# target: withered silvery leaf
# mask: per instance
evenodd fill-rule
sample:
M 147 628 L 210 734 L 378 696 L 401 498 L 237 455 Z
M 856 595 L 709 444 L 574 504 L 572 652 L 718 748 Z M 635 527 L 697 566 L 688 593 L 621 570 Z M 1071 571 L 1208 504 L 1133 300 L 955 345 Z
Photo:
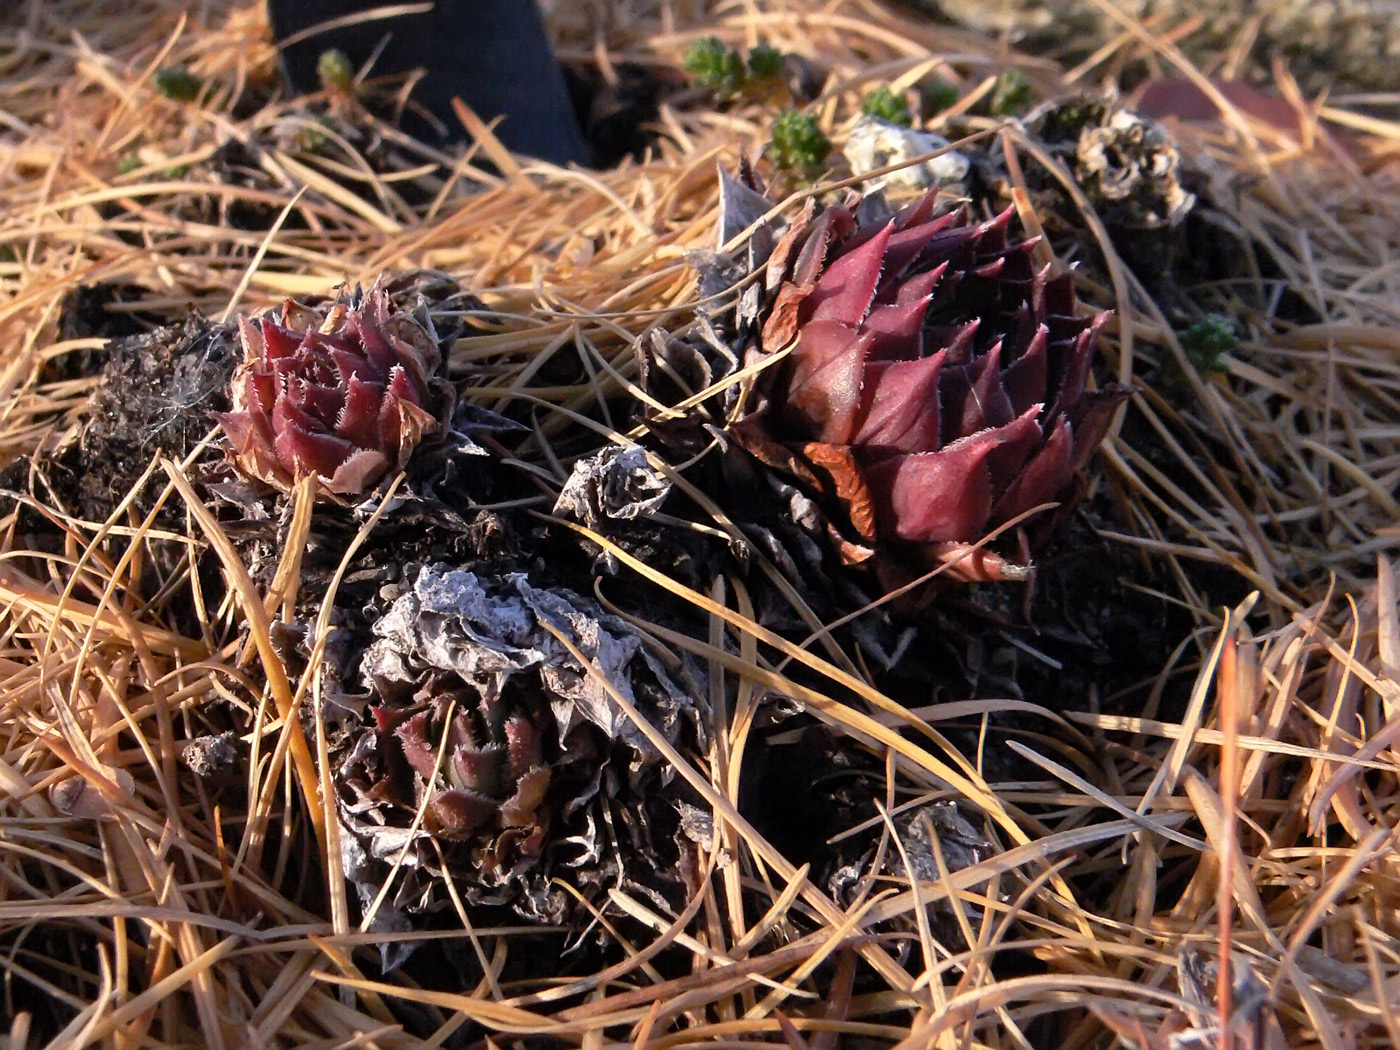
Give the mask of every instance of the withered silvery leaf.
M 364 846 L 368 836 L 356 833 L 359 829 L 350 827 L 351 834 L 340 835 L 342 866 L 346 878 L 354 888 L 363 908 L 371 907 L 378 896 L 381 884 L 381 874 Z M 384 900 L 376 911 L 366 932 L 373 934 L 400 934 L 410 932 L 413 926 L 406 913 L 394 903 Z M 387 974 L 394 972 L 413 954 L 418 942 L 410 940 L 383 940 L 378 943 L 382 970 Z M 347 824 L 342 817 L 342 826 Z
M 894 818 L 893 822 L 902 850 L 891 847 L 886 851 L 883 869 L 873 872 L 870 862 L 876 854 L 873 847 L 865 856 L 834 871 L 827 882 L 837 900 L 852 901 L 869 879 L 892 876 L 905 880 L 912 875 L 918 882 L 939 883 L 949 874 L 974 867 L 996 854 L 996 846 L 966 818 L 955 801 L 942 801 L 921 806 Z M 930 917 L 937 919 L 950 911 L 945 900 L 929 904 Z M 981 910 L 969 904 L 967 913 L 975 919 L 981 918 Z M 973 888 L 975 892 L 985 892 L 988 884 L 984 882 Z M 909 920 L 902 915 L 897 921 L 903 924 Z
M 635 767 L 649 765 L 660 757 L 638 727 L 619 709 L 595 674 L 580 666 L 544 623 L 563 633 L 625 700 L 639 704 L 635 683 L 640 675 L 655 682 L 642 709 L 671 738 L 677 733 L 683 706 L 693 705 L 644 649 L 641 637 L 624 621 L 603 611 L 596 603 L 564 588 L 542 588 L 532 585 L 526 573 L 513 573 L 499 579 L 481 578 L 469 570 L 434 565 L 423 568 L 413 585 L 372 628 L 376 637 L 366 653 L 362 673 L 379 689 L 413 685 L 430 669 L 455 672 L 488 697 L 499 696 L 510 676 L 526 671 L 537 672 L 547 690 L 561 741 L 582 718 L 600 727 L 610 739 L 629 745 L 636 753 Z
M 366 902 L 372 901 L 378 893 L 380 883 L 374 882 L 368 866 L 370 859 L 391 863 L 399 863 L 411 869 L 420 865 L 418 854 L 404 848 L 428 837 L 424 830 L 413 831 L 386 823 L 382 808 L 373 800 L 351 793 L 341 798 L 340 817 L 342 826 L 352 833 L 346 839 L 354 838 L 358 846 L 354 849 L 342 842 L 342 858 L 348 878 L 358 885 L 363 881 L 370 890 L 368 898 L 361 894 Z M 367 734 L 361 736 L 347 753 L 341 756 L 341 768 L 348 768 L 369 758 L 377 746 L 375 738 Z M 391 899 L 387 904 L 397 908 L 401 902 Z
M 719 170 L 720 184 L 720 215 L 717 230 L 717 249 L 722 250 L 726 245 L 760 220 L 774 208 L 774 203 L 760 192 L 731 175 L 722 166 Z
M 697 844 L 709 848 L 714 840 L 714 820 L 713 811 L 694 806 L 680 801 L 677 806 L 681 819 L 681 828 L 684 834 Z
M 476 438 L 484 436 L 498 436 L 529 433 L 529 428 L 509 418 L 467 400 L 456 403 L 447 431 L 448 438 L 460 443 L 464 452 L 474 455 L 491 455 L 489 451 L 476 442 Z
M 668 405 L 689 398 L 734 374 L 758 335 L 766 290 L 759 279 L 750 279 L 765 267 L 789 225 L 782 218 L 765 219 L 776 205 L 759 191 L 752 170 L 743 164 L 736 176 L 719 169 L 719 216 L 714 249 L 691 249 L 685 256 L 697 277 L 696 325 L 683 340 L 659 331 L 636 343 L 644 387 L 656 399 Z M 721 393 L 697 405 L 692 403 L 682 419 L 669 418 L 655 422 L 674 440 L 693 422 L 714 423 L 729 417 L 740 392 L 739 384 L 721 384 Z M 747 232 L 748 236 L 734 248 L 729 244 Z
M 1187 1004 L 1185 1011 L 1191 1027 L 1173 1038 L 1172 1047 L 1210 1047 L 1219 1045 L 1218 1021 L 1220 1010 L 1217 994 L 1220 982 L 1220 961 L 1215 955 L 1188 945 L 1179 950 L 1177 972 L 1180 994 Z M 1232 954 L 1229 961 L 1230 971 L 1232 1028 L 1263 1033 L 1263 1037 L 1254 1044 L 1270 1048 L 1285 1046 L 1284 1037 L 1271 1010 L 1271 995 L 1268 985 L 1260 979 L 1249 961 L 1241 955 Z
M 539 620 L 546 621 L 569 636 L 590 661 L 604 671 L 610 685 L 626 699 L 638 705 L 646 717 L 672 743 L 678 738 L 683 716 L 689 716 L 704 744 L 703 727 L 695 715 L 693 696 L 675 681 L 626 620 L 604 613 L 596 603 L 563 588 L 535 588 L 522 583 L 521 594 Z M 553 704 L 563 738 L 580 715 L 604 730 L 611 739 L 628 744 L 637 754 L 633 769 L 654 764 L 661 757 L 639 727 L 619 708 L 596 676 L 585 672 L 559 647 L 541 669 L 542 680 L 563 699 Z M 643 696 L 638 686 L 645 681 L 648 685 Z
M 975 866 L 997 853 L 994 844 L 965 817 L 955 802 L 936 802 L 917 808 L 896 823 L 907 856 L 917 878 L 921 881 L 936 882 L 943 878 L 943 871 L 954 872 Z M 903 875 L 903 863 L 896 850 L 890 854 L 894 870 Z M 936 835 L 942 867 L 935 853 L 933 841 Z
M 461 899 L 471 905 L 506 905 L 529 920 L 553 925 L 567 921 L 573 905 L 558 880 L 565 875 L 581 888 L 625 884 L 647 872 L 663 879 L 675 861 L 662 858 L 650 836 L 675 815 L 657 793 L 672 773 L 613 699 L 629 702 L 668 738 L 678 739 L 683 718 L 706 692 L 683 662 L 652 653 L 629 625 L 573 591 L 536 587 L 525 573 L 489 576 L 436 563 L 417 573 L 377 624 L 360 666 L 371 701 L 338 732 L 332 757 L 340 820 L 363 851 L 347 858 L 348 880 L 378 895 L 392 878 L 384 903 L 411 917 L 450 906 L 443 879 L 450 873 Z M 674 684 L 683 675 L 690 689 Z
M 774 207 L 774 203 L 742 179 L 752 172 L 742 171 L 738 179 L 720 167 L 719 218 L 716 228 L 715 250 L 695 249 L 687 253 L 687 260 L 698 274 L 698 292 L 702 302 L 699 313 L 713 317 L 730 304 L 723 299 L 725 293 L 766 263 L 787 224 L 780 220 L 761 221 Z M 756 290 L 748 292 L 749 303 L 739 303 L 740 321 L 757 307 Z M 750 229 L 749 237 L 736 248 L 729 248 L 730 243 Z
M 966 190 L 965 182 L 971 169 L 971 161 L 961 153 L 951 150 L 919 163 L 912 163 L 915 158 L 950 146 L 949 140 L 938 135 L 900 126 L 865 115 L 859 120 L 848 136 L 843 152 L 855 174 L 864 174 L 901 162 L 905 166 L 887 174 L 866 181 L 862 186 L 867 194 L 883 191 L 891 201 L 904 202 L 933 190 L 941 190 L 952 196 L 961 196 Z
M 595 530 L 608 519 L 636 520 L 657 511 L 670 492 L 671 483 L 649 463 L 645 449 L 633 444 L 624 448 L 609 448 L 578 461 L 560 492 L 553 509 L 555 515 L 572 518 Z

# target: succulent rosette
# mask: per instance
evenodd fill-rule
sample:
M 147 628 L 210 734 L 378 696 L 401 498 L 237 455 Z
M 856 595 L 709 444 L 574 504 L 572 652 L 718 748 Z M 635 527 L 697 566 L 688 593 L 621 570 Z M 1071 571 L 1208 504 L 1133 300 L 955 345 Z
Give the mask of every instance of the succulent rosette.
M 1103 438 L 1124 389 L 1088 389 L 1098 335 L 1108 314 L 1077 311 L 1072 275 L 1034 266 L 1035 240 L 1009 240 L 1010 210 L 986 222 L 971 222 L 965 208 L 934 218 L 930 197 L 885 223 L 859 227 L 850 209 L 834 206 L 781 240 L 769 264 L 781 282 L 761 336 L 764 352 L 789 351 L 773 371 L 764 406 L 738 428 L 747 446 L 764 460 L 798 475 L 840 505 L 861 543 L 842 546 L 849 559 L 893 544 L 919 547 L 958 576 L 982 579 L 1015 576 L 1020 568 L 986 553 L 970 554 L 970 547 L 995 528 L 1015 521 L 1033 541 L 1047 531 L 1046 505 L 1070 506 L 1080 493 L 1079 474 Z
M 270 316 L 239 320 L 243 358 L 232 377 L 231 411 L 217 416 L 229 440 L 235 464 L 246 474 L 286 491 L 304 476 L 316 476 L 326 491 L 336 495 L 358 495 L 371 489 L 391 468 L 403 468 L 423 437 L 440 429 L 440 419 L 452 400 L 435 377 L 441 362 L 437 336 L 425 311 L 416 317 L 397 306 L 382 284 L 377 284 L 356 303 L 335 302 L 322 312 L 287 300 L 277 320 Z
M 562 878 L 591 889 L 667 869 L 660 830 L 637 815 L 653 806 L 666 806 L 662 755 L 611 698 L 621 695 L 672 741 L 694 717 L 696 683 L 663 663 L 633 628 L 580 594 L 518 572 L 497 575 L 435 563 L 422 568 L 372 627 L 373 638 L 358 663 L 364 691 L 342 703 L 328 750 L 346 851 L 346 873 L 366 905 L 378 898 L 386 877 L 398 880 L 385 906 L 407 918 L 449 906 L 446 877 L 466 903 L 504 905 L 535 921 L 563 922 L 571 911 L 570 897 L 557 884 Z M 610 824 L 618 817 L 642 838 Z
M 549 709 L 524 697 L 483 694 L 452 674 L 433 674 L 408 706 L 377 706 L 372 709 L 381 753 L 386 758 L 383 779 L 372 789 L 375 796 L 411 813 L 423 806 L 425 830 L 445 841 L 474 841 L 479 847 L 479 866 L 507 870 L 536 858 L 548 825 L 548 814 L 542 807 L 551 779 L 542 726 L 553 727 Z

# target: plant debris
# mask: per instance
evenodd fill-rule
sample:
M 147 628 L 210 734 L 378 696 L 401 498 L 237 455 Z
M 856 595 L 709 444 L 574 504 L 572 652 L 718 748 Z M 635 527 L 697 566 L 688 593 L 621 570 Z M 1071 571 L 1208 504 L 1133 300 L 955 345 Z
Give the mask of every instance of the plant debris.
M 1128 110 L 1096 98 L 1080 96 L 1048 104 L 1028 116 L 1027 125 L 1067 167 L 1101 219 L 1125 238 L 1168 227 L 1179 227 L 1194 204 L 1194 196 L 1183 187 L 1180 157 L 1175 143 L 1163 127 Z
M 630 806 L 640 812 L 644 783 L 652 793 L 665 781 L 655 744 L 613 699 L 614 692 L 635 707 L 661 737 L 675 742 L 686 725 L 697 725 L 693 682 L 683 688 L 629 624 L 565 588 L 537 586 L 525 573 L 485 579 L 466 569 L 424 566 L 410 587 L 375 624 L 360 670 L 369 692 L 367 713 L 347 721 L 332 760 L 345 831 L 363 846 L 346 871 L 367 907 L 376 899 L 387 872 L 402 860 L 405 879 L 388 903 L 409 913 L 445 907 L 449 900 L 440 880 L 451 878 L 466 901 L 511 905 L 536 921 L 561 923 L 571 908 L 551 879 L 571 868 L 570 879 L 589 887 L 635 876 L 619 844 L 608 845 L 606 809 Z M 558 636 L 575 645 L 588 663 L 582 666 Z M 439 860 L 433 836 L 446 852 Z M 421 806 L 427 819 L 414 820 Z
M 634 445 L 621 449 L 607 449 L 578 461 L 555 502 L 554 514 L 573 518 L 596 531 L 609 520 L 635 521 L 657 511 L 670 493 L 671 483 L 648 463 L 645 448 Z
M 235 334 L 231 326 L 214 324 L 194 316 L 181 325 L 160 328 L 148 333 L 115 339 L 108 344 L 99 382 L 85 409 L 84 418 L 63 435 L 54 451 L 35 463 L 47 491 L 86 520 L 106 520 L 117 506 L 138 492 L 138 483 L 157 454 L 181 461 L 189 458 L 211 435 L 214 413 L 228 406 L 227 387 L 235 362 Z
M 863 174 L 892 165 L 906 164 L 897 170 L 864 183 L 866 194 L 881 192 L 897 203 L 906 203 L 931 191 L 940 190 L 951 196 L 965 195 L 971 163 L 966 156 L 951 148 L 950 142 L 941 136 L 914 130 L 867 114 L 851 131 L 842 150 L 854 173 Z M 915 158 L 939 150 L 946 150 L 940 155 L 914 164 Z

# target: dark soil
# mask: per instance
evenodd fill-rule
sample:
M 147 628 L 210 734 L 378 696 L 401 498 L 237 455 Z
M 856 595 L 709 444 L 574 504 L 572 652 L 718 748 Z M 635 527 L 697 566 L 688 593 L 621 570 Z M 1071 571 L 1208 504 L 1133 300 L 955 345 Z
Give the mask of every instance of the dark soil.
M 140 335 L 175 320 L 162 312 L 142 308 L 141 304 L 152 296 L 150 290 L 132 283 L 115 281 L 76 285 L 65 295 L 60 310 L 57 339 L 64 341 L 97 338 L 110 340 Z M 39 385 L 80 379 L 97 375 L 110 358 L 111 344 L 95 349 L 83 349 L 51 358 L 44 363 L 36 380 Z
M 111 339 L 142 334 L 173 320 L 165 314 L 141 306 L 152 296 L 150 290 L 130 282 L 102 282 L 90 285 L 80 284 L 72 288 L 65 296 L 61 307 L 58 338 L 63 341 L 97 337 Z M 105 360 L 108 348 L 103 347 L 101 359 L 95 368 L 83 367 L 81 355 L 65 355 L 57 367 L 63 371 L 51 378 L 71 379 L 94 374 Z M 41 377 L 40 382 L 50 381 L 47 377 Z
M 213 412 L 228 409 L 227 390 L 237 353 L 233 326 L 210 325 L 204 318 L 192 317 L 183 325 L 116 339 L 108 347 L 100 384 L 91 399 L 88 420 L 80 439 L 41 466 L 55 501 L 88 521 L 104 521 L 132 491 L 156 454 L 183 461 L 210 432 Z
M 569 90 L 582 129 L 592 153 L 592 167 L 612 169 L 628 158 L 640 159 L 658 139 L 657 119 L 661 102 L 686 88 L 685 82 L 678 72 L 667 68 L 624 64 L 616 67 L 617 81 L 609 83 L 595 67 L 582 65 L 565 69 Z

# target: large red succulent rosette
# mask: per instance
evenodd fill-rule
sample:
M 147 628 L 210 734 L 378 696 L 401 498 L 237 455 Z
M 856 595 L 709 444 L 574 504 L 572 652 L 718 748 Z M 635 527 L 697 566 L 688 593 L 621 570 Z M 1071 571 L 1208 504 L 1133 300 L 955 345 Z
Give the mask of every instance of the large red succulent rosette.
M 770 258 L 769 285 L 780 284 L 761 336 L 764 353 L 787 355 L 772 368 L 758 408 L 735 428 L 742 442 L 763 461 L 798 476 L 840 512 L 841 551 L 850 562 L 899 551 L 917 554 L 964 581 L 1021 578 L 1028 572 L 1024 559 L 1082 492 L 1080 473 L 1105 435 L 1115 409 L 1128 393 L 1124 388 L 1088 389 L 1092 361 L 1107 312 L 1077 310 L 1072 275 L 1034 266 L 1035 240 L 1009 240 L 1010 210 L 984 222 L 972 222 L 965 207 L 934 218 L 930 197 L 886 223 L 859 227 L 848 207 L 833 207 L 787 233 Z M 1010 523 L 1019 540 L 1016 559 L 1010 561 L 979 542 L 990 532 Z

